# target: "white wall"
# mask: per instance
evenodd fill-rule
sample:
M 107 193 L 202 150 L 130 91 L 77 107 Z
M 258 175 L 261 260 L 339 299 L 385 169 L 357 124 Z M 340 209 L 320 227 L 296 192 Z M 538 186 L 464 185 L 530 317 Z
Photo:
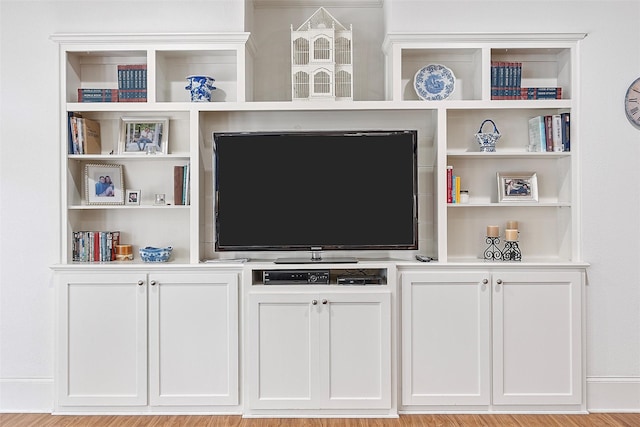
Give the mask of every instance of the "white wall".
M 55 32 L 172 32 L 243 31 L 244 0 L 135 1 L 23 1 L 0 0 L 0 411 L 50 411 L 53 370 L 53 293 L 49 265 L 58 262 L 58 116 L 58 48 L 48 37 Z M 631 127 L 625 119 L 622 102 L 627 86 L 640 75 L 640 1 L 480 1 L 387 0 L 390 31 L 463 32 L 589 32 L 582 46 L 581 152 L 582 158 L 584 259 L 591 263 L 587 293 L 589 409 L 640 411 L 640 195 L 629 183 L 640 181 L 640 131 Z

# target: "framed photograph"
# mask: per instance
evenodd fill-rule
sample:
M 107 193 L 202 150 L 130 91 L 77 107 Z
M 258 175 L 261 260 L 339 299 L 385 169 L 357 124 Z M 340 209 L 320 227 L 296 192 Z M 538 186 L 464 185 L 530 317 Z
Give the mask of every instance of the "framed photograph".
M 498 190 L 498 198 L 499 202 L 538 202 L 538 196 L 537 176 L 535 172 L 497 172 Z
M 110 164 L 87 164 L 85 167 L 85 196 L 88 204 L 93 205 L 119 205 L 124 204 L 123 166 Z
M 169 122 L 168 118 L 136 117 L 121 117 L 121 124 L 119 144 L 119 154 L 168 154 L 168 149 Z
M 126 195 L 125 204 L 130 205 L 140 205 L 140 199 L 141 197 L 140 190 L 126 190 Z

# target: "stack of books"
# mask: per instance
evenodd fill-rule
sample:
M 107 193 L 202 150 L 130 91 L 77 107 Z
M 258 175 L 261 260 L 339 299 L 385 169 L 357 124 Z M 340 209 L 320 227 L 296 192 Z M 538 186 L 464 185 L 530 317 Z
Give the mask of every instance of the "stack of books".
M 529 151 L 540 152 L 569 152 L 571 147 L 570 140 L 570 128 L 571 126 L 570 113 L 560 113 L 562 114 L 538 116 L 529 119 Z
M 117 66 L 118 89 L 90 88 L 78 88 L 78 102 L 147 102 L 147 64 L 124 64 Z
M 101 154 L 101 137 L 100 122 L 90 119 L 82 117 L 80 113 L 68 112 L 68 128 L 69 154 Z
M 78 102 L 118 102 L 118 89 L 102 89 L 82 88 L 78 88 Z
M 120 231 L 78 231 L 72 233 L 72 260 L 75 262 L 107 262 L 116 260 L 116 245 L 118 245 L 120 240 Z
M 460 176 L 455 175 L 453 170 L 453 166 L 447 165 L 447 203 L 451 204 L 455 204 L 460 203 L 460 188 L 461 180 Z
M 117 69 L 118 73 L 118 102 L 147 102 L 147 64 L 127 64 L 125 65 L 118 65 Z
M 531 99 L 562 99 L 562 87 L 521 87 L 522 77 L 522 62 L 491 61 L 491 99 L 496 100 Z

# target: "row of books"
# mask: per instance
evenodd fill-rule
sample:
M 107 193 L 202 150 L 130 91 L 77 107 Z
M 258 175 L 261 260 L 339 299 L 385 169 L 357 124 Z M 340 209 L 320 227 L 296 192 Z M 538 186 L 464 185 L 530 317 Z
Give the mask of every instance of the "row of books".
M 120 231 L 78 231 L 72 233 L 72 260 L 75 262 L 106 262 L 116 260 L 116 245 L 118 245 L 120 240 Z
M 174 205 L 190 205 L 190 164 L 182 166 L 174 166 Z
M 461 180 L 460 176 L 454 174 L 453 166 L 449 165 L 447 167 L 447 203 L 452 204 L 460 203 L 460 188 Z
M 562 99 L 562 87 L 521 87 L 522 79 L 522 62 L 491 61 L 491 99 L 495 100 L 532 99 Z
M 68 132 L 69 154 L 101 154 L 101 137 L 100 122 L 88 118 L 84 118 L 81 114 L 74 112 L 68 112 Z
M 118 65 L 118 102 L 147 102 L 147 64 L 127 64 L 125 65 Z
M 536 116 L 530 119 L 528 124 L 529 136 L 529 151 L 542 152 L 569 152 L 571 149 L 570 137 L 571 123 L 570 113 L 560 113 L 562 114 Z
M 147 102 L 147 64 L 124 64 L 117 66 L 118 89 L 90 88 L 78 88 L 78 102 Z

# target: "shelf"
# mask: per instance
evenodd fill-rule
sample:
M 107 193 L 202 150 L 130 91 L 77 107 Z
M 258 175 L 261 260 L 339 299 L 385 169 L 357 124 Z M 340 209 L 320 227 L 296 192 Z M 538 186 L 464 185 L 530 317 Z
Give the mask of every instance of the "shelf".
M 145 204 L 137 205 L 86 205 L 68 205 L 67 208 L 71 210 L 118 210 L 123 209 L 130 210 L 151 209 L 156 210 L 179 209 L 187 209 L 191 207 L 191 205 L 172 205 L 174 204 L 158 205 Z
M 61 34 L 52 37 L 60 46 L 63 121 L 69 111 L 100 121 L 103 140 L 101 155 L 72 155 L 61 153 L 62 175 L 63 237 L 73 230 L 107 228 L 127 232 L 134 243 L 151 240 L 159 224 L 171 228 L 174 248 L 192 263 L 220 256 L 213 251 L 215 231 L 212 132 L 347 129 L 417 129 L 419 137 L 418 160 L 419 250 L 445 262 L 474 253 L 466 239 L 493 221 L 521 220 L 533 239 L 549 228 L 555 234 L 528 241 L 527 255 L 564 259 L 579 257 L 579 140 L 577 117 L 572 117 L 572 152 L 527 152 L 529 118 L 575 111 L 579 103 L 577 55 L 578 43 L 586 34 L 414 33 L 388 34 L 383 42 L 384 100 L 362 98 L 354 101 L 285 101 L 288 85 L 258 75 L 254 80 L 254 70 L 271 69 L 277 59 L 253 58 L 256 49 L 248 33 L 198 33 L 186 34 Z M 124 164 L 125 188 L 141 190 L 141 205 L 84 205 L 84 165 L 93 162 Z M 160 117 L 169 117 L 168 155 L 118 154 L 121 117 Z M 117 64 L 147 63 L 148 102 L 76 103 L 78 87 L 117 88 Z M 518 100 L 491 100 L 491 61 L 523 62 L 522 86 L 561 86 L 564 99 Z M 438 101 L 419 100 L 413 89 L 414 73 L 428 63 L 440 63 L 454 70 L 457 89 L 449 99 Z M 497 203 L 496 171 L 534 171 L 538 177 L 539 202 Z M 163 193 L 172 201 L 173 165 L 190 162 L 192 166 L 192 206 L 152 205 L 154 193 Z M 216 79 L 213 103 L 190 102 L 186 75 L 207 74 Z M 446 166 L 452 165 L 472 197 L 469 204 L 445 204 Z M 501 135 L 494 153 L 481 153 L 474 137 L 484 119 L 493 119 Z M 380 88 L 369 88 L 370 82 L 356 82 L 355 95 L 366 90 L 380 94 Z M 66 128 L 62 130 L 61 149 L 66 151 Z
M 69 154 L 67 159 L 82 161 L 105 161 L 118 160 L 122 161 L 127 160 L 160 161 L 181 160 L 190 160 L 190 157 L 188 153 L 160 154 L 148 154 L 142 153 L 140 154 L 129 155 L 123 154 L 124 155 L 116 154 L 97 155 L 83 154 L 78 155 L 76 154 Z
M 519 158 L 524 159 L 556 159 L 571 156 L 571 152 L 527 152 L 523 150 L 498 150 L 492 153 L 451 149 L 447 151 L 447 157 L 451 158 L 455 157 L 479 159 L 484 159 L 489 160 L 498 158 L 517 159 Z
M 471 202 L 469 203 L 448 203 L 446 207 L 451 208 L 461 209 L 466 208 L 511 208 L 515 207 L 520 208 L 546 208 L 567 207 L 571 207 L 571 204 L 567 202 L 513 202 L 491 203 L 477 203 Z

